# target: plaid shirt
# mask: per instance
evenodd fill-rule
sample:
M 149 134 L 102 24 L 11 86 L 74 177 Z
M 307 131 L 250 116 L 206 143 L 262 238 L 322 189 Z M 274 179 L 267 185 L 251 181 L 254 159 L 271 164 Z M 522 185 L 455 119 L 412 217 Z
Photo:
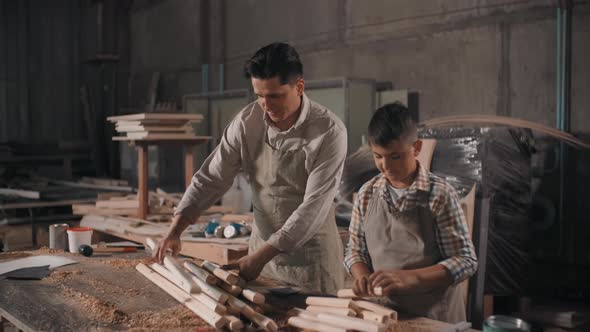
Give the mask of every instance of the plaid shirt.
M 443 259 L 438 263 L 444 266 L 451 274 L 455 284 L 473 275 L 477 268 L 477 260 L 472 242 L 470 238 L 465 216 L 460 206 L 459 200 L 455 190 L 445 181 L 427 170 L 418 164 L 419 168 L 418 175 L 405 194 L 393 201 L 388 191 L 386 178 L 380 174 L 363 185 L 359 191 L 357 199 L 354 203 L 349 231 L 350 237 L 346 248 L 344 263 L 349 272 L 352 265 L 358 262 L 364 263 L 372 270 L 370 255 L 367 248 L 364 227 L 366 210 L 369 202 L 373 195 L 378 194 L 377 199 L 385 199 L 392 212 L 408 210 L 419 205 L 428 206 L 433 214 L 435 222 L 435 233 L 439 249 Z M 418 191 L 425 191 L 429 193 L 427 202 L 420 201 Z

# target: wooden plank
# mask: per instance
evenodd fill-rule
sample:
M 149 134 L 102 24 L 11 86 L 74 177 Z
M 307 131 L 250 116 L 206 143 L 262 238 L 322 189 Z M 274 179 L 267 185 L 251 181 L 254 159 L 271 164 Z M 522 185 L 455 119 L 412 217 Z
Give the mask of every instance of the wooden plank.
M 194 146 L 185 146 L 184 149 L 184 161 L 185 183 L 185 188 L 189 188 L 187 187 L 192 183 L 192 179 L 194 175 L 195 171 L 194 160 Z
M 148 146 L 145 144 L 137 144 L 138 156 L 138 195 L 139 207 L 137 215 L 140 219 L 144 219 L 147 217 L 149 205 L 148 204 L 148 181 L 149 177 L 148 172 Z
M 187 138 L 178 139 L 178 138 L 169 139 L 157 138 L 153 138 L 149 137 L 145 138 L 137 139 L 124 136 L 116 136 L 111 138 L 114 141 L 123 141 L 138 142 L 143 141 L 150 142 L 156 142 L 160 141 L 168 143 L 183 144 L 195 144 L 193 145 L 205 143 L 212 138 L 208 136 L 194 136 Z
M 4 309 L 0 308 L 0 317 L 7 320 L 8 321 L 18 329 L 19 331 L 32 332 L 36 331 L 37 330 L 31 327 L 26 323 L 18 319 L 17 318 L 6 311 Z M 0 325 L 4 322 L 0 321 Z
M 141 139 L 162 140 L 176 140 L 191 139 L 197 137 L 192 133 L 169 133 L 151 132 L 147 132 L 127 132 L 126 137 L 137 140 Z
M 90 227 L 97 231 L 109 234 L 133 241 L 143 243 L 145 242 L 146 237 L 160 237 L 164 235 L 168 228 L 164 225 L 160 226 L 150 225 L 137 228 L 129 227 L 130 223 L 127 218 L 96 216 L 98 215 L 86 215 L 82 218 L 81 225 L 83 226 Z M 228 244 L 197 242 L 193 242 L 182 240 L 182 245 L 181 254 L 190 257 L 204 259 L 222 265 L 233 263 L 240 258 L 248 254 L 248 244 Z M 142 231 L 145 227 L 146 231 Z
M 204 118 L 202 114 L 186 113 L 139 113 L 137 114 L 133 114 L 117 116 L 112 116 L 107 118 L 107 121 L 113 122 L 118 121 L 126 121 L 149 120 L 187 120 L 185 121 L 194 120 L 201 120 Z
M 90 198 L 86 199 L 75 199 L 71 200 L 49 201 L 23 202 L 15 203 L 0 204 L 0 209 L 4 210 L 11 209 L 24 209 L 33 208 L 50 207 L 67 206 L 75 204 L 94 203 L 96 199 Z
M 136 266 L 136 269 L 151 281 L 188 308 L 212 326 L 218 329 L 226 325 L 227 321 L 224 317 L 214 312 L 182 290 L 162 276 L 160 275 L 144 264 L 141 263 Z
M 117 132 L 192 132 L 192 126 L 188 126 L 184 125 L 180 126 L 160 126 L 150 125 L 128 126 L 121 126 L 117 125 L 115 128 Z
M 127 186 L 119 186 L 101 185 L 93 184 L 78 182 L 67 181 L 57 180 L 48 179 L 48 182 L 54 184 L 61 185 L 69 187 L 78 188 L 84 188 L 102 190 L 116 191 L 127 192 L 132 192 L 135 190 L 131 187 Z
M 129 199 L 121 200 L 114 199 L 112 200 L 107 200 L 97 201 L 96 204 L 97 209 L 98 208 L 117 209 L 138 209 L 139 207 L 139 201 L 137 200 L 127 200 Z
M 40 199 L 40 192 L 31 190 L 16 189 L 6 188 L 0 188 L 0 195 L 4 195 L 21 197 L 25 198 L 34 199 Z

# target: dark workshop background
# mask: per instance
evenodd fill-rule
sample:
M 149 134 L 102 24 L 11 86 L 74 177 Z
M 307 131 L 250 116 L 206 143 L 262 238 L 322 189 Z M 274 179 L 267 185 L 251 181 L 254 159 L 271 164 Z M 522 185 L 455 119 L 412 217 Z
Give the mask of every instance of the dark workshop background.
M 248 88 L 250 83 L 242 77 L 242 64 L 259 47 L 276 40 L 291 42 L 301 54 L 306 80 L 317 80 L 334 77 L 357 77 L 389 82 L 396 88 L 414 91 L 419 95 L 420 119 L 459 114 L 503 115 L 533 121 L 552 127 L 556 127 L 557 53 L 557 1 L 459 0 L 408 1 L 404 0 L 301 0 L 297 1 L 269 0 L 246 1 L 212 0 L 75 1 L 67 0 L 0 0 L 0 141 L 31 146 L 51 147 L 89 143 L 97 160 L 78 167 L 99 176 L 119 177 L 125 168 L 118 146 L 111 143 L 112 129 L 104 120 L 105 116 L 119 114 L 123 108 L 142 108 L 147 102 L 147 92 L 154 72 L 159 72 L 158 100 L 175 102 L 181 109 L 183 95 L 209 91 Z M 570 298 L 587 298 L 590 261 L 590 221 L 586 202 L 590 194 L 590 157 L 588 151 L 572 150 L 566 162 L 567 175 L 560 220 L 537 237 L 536 251 L 550 267 L 546 277 L 556 285 L 551 291 Z M 571 83 L 569 93 L 570 133 L 590 141 L 590 1 L 574 1 L 571 20 Z M 182 187 L 181 151 L 162 148 L 157 157 L 157 183 L 162 186 Z M 542 190 L 555 208 L 559 207 L 559 182 L 549 174 L 545 174 Z M 86 90 L 87 98 L 81 98 L 81 88 Z M 85 99 L 90 110 L 84 111 Z

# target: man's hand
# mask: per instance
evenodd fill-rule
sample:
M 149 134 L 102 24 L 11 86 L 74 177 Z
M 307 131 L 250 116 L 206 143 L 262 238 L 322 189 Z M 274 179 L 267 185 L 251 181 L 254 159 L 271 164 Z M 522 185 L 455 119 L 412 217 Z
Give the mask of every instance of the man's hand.
M 371 288 L 382 287 L 384 296 L 388 296 L 398 294 L 406 294 L 419 286 L 417 274 L 413 271 L 403 270 L 389 270 L 387 271 L 379 271 L 374 273 L 369 277 L 369 281 Z
M 264 246 L 260 248 L 255 252 L 249 255 L 245 256 L 240 259 L 235 263 L 223 266 L 223 268 L 228 269 L 239 269 L 239 273 L 241 277 L 247 281 L 253 280 L 257 278 L 260 274 L 265 265 L 275 256 L 281 252 L 267 243 Z
M 152 256 L 155 260 L 161 264 L 169 249 L 171 250 L 172 256 L 177 256 L 181 249 L 181 245 L 180 236 L 173 234 L 168 234 L 167 236 L 159 241 L 157 247 L 153 252 Z

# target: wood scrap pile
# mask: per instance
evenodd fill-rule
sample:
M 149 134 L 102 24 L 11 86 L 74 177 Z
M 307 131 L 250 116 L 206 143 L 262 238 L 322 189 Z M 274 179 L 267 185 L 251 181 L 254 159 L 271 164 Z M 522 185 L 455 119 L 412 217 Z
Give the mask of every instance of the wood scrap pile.
M 72 204 L 73 213 L 79 215 L 87 215 L 91 214 L 105 216 L 135 216 L 138 214 L 139 204 L 138 198 L 136 194 L 117 193 L 103 193 L 97 195 L 97 200 L 95 204 Z M 156 219 L 163 219 L 167 220 L 173 214 L 176 201 L 162 199 L 154 192 L 150 192 L 149 207 L 150 213 L 155 216 L 160 215 L 165 215 L 161 218 L 153 218 Z
M 156 140 L 161 139 L 165 140 L 168 139 L 172 140 L 177 139 L 191 139 L 196 137 L 193 126 L 194 123 L 199 123 L 203 120 L 203 116 L 199 114 L 173 113 L 139 113 L 136 114 L 108 117 L 108 121 L 115 123 L 115 130 L 124 136 L 113 137 L 113 140 L 148 140 L 152 139 Z
M 225 328 L 232 331 L 241 331 L 246 321 L 265 331 L 279 331 L 276 322 L 264 315 L 262 307 L 266 300 L 263 295 L 246 287 L 246 283 L 235 273 L 222 269 L 217 265 L 207 261 L 200 261 L 196 264 L 189 261 L 181 264 L 168 254 L 164 259 L 164 265 L 154 263 L 150 265 L 138 264 L 135 268 L 147 278 L 194 312 L 210 325 L 217 329 Z M 152 239 L 147 239 L 147 246 L 154 249 L 156 245 Z
M 397 312 L 384 306 L 365 300 L 359 300 L 348 298 L 338 298 L 309 296 L 306 300 L 307 307 L 305 310 L 299 309 L 294 309 L 289 312 L 288 324 L 295 327 L 303 329 L 309 329 L 319 331 L 343 331 L 385 332 L 383 331 L 393 330 L 397 320 Z M 338 295 L 342 297 L 355 297 L 351 290 L 341 290 Z

